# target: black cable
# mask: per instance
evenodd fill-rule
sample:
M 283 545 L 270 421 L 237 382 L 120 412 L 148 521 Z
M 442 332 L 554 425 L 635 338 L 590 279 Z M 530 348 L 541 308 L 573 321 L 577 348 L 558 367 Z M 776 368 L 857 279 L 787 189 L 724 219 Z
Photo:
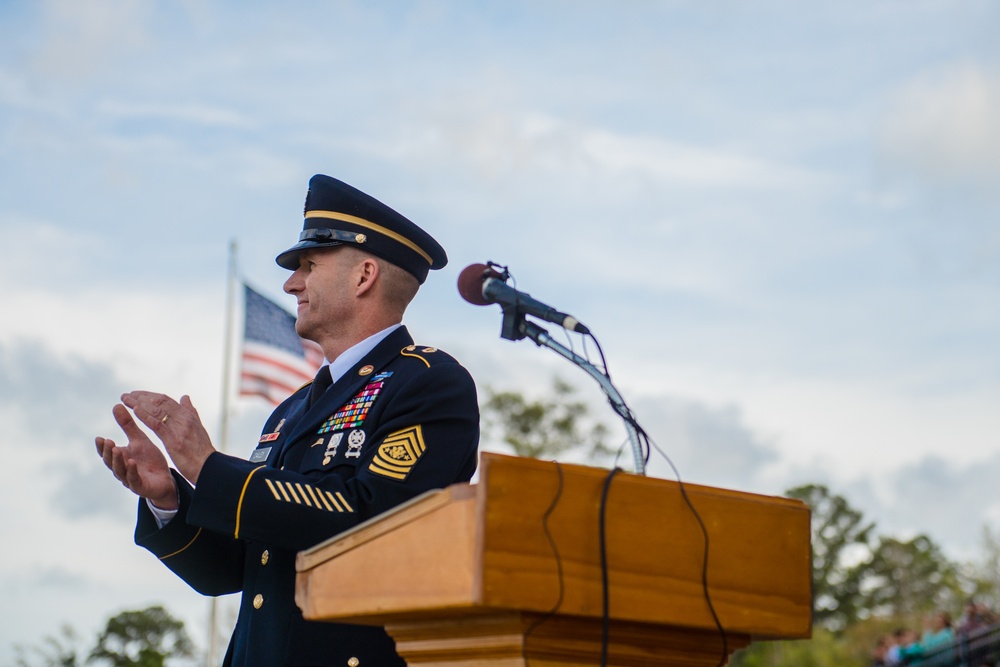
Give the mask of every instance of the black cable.
M 558 598 L 554 606 L 544 615 L 535 620 L 524 633 L 522 648 L 522 655 L 526 667 L 528 667 L 529 661 L 526 650 L 529 637 L 541 624 L 553 617 L 561 606 L 564 598 L 564 584 L 561 558 L 557 546 L 548 526 L 548 520 L 560 500 L 563 489 L 564 476 L 562 468 L 558 461 L 553 461 L 558 473 L 558 485 L 556 494 L 547 510 L 543 515 L 542 522 L 543 530 L 549 542 L 555 557 L 556 562 L 559 590 Z
M 702 532 L 704 547 L 702 567 L 702 586 L 705 599 L 722 641 L 722 654 L 717 667 L 721 667 L 728 662 L 728 638 L 712 602 L 709 590 L 708 579 L 709 545 L 710 541 L 707 529 L 700 515 L 695 508 L 687 493 L 686 488 L 675 465 L 667 454 L 653 442 L 643 430 L 643 435 L 647 441 L 667 462 L 675 474 L 682 497 L 696 520 Z
M 640 452 L 644 464 L 648 464 L 650 453 L 648 435 L 639 424 L 631 410 L 624 402 L 620 403 L 615 403 L 609 395 L 608 401 L 614 412 L 618 415 L 631 426 L 633 427 L 639 439 Z
M 639 440 L 640 453 L 647 464 L 653 447 L 667 461 L 674 473 L 683 499 L 697 522 L 702 533 L 704 546 L 701 579 L 704 598 L 722 641 L 722 652 L 718 667 L 725 665 L 728 660 L 728 638 L 712 602 L 708 582 L 708 569 L 710 540 L 707 529 L 701 517 L 689 497 L 679 472 L 670 457 L 658 447 L 638 422 L 633 412 L 623 400 L 621 404 L 617 404 L 609 398 L 609 403 L 615 412 L 625 420 L 635 431 Z M 602 554 L 602 575 L 606 577 L 604 569 L 604 550 L 605 546 L 603 541 L 604 501 L 602 496 L 601 520 L 602 524 L 601 544 Z M 600 352 L 605 369 L 605 375 L 610 381 L 610 375 L 605 362 L 602 348 L 594 335 L 589 334 Z M 606 482 L 605 495 L 611 478 L 616 473 L 613 469 Z M 604 665 L 605 651 L 606 647 L 602 645 L 602 665 Z
M 611 377 L 603 350 L 598 340 L 592 333 L 588 333 L 587 336 L 592 339 L 596 347 L 601 358 L 601 364 L 603 371 L 604 376 L 610 381 Z
M 623 471 L 619 468 L 613 468 L 606 477 L 602 491 L 599 518 L 599 536 L 601 563 L 602 589 L 602 622 L 601 667 L 606 667 L 609 638 L 610 621 L 609 610 L 609 584 L 606 543 L 606 521 L 607 499 L 612 479 L 618 473 Z
M 689 497 L 679 472 L 670 457 L 660 449 L 639 424 L 631 409 L 623 400 L 619 404 L 608 398 L 613 410 L 634 429 L 644 463 L 648 463 L 653 447 L 666 460 L 675 474 L 682 497 L 697 522 L 702 533 L 704 546 L 701 576 L 702 587 L 705 600 L 722 641 L 722 653 L 717 667 L 723 667 L 728 661 L 728 637 L 712 602 L 708 582 L 708 571 L 710 538 L 703 520 Z M 606 556 L 605 529 L 607 495 L 612 478 L 622 469 L 614 467 L 605 480 L 600 509 L 600 541 L 603 600 L 602 645 L 601 666 L 606 666 L 610 622 L 608 594 L 608 576 Z M 560 581 L 560 598 L 553 610 L 533 624 L 525 635 L 525 644 L 529 633 L 555 612 L 562 603 L 563 589 L 561 564 L 556 547 L 547 526 L 547 519 L 555 505 L 555 500 L 543 519 L 543 526 L 557 557 Z M 611 382 L 610 373 L 602 347 L 595 336 L 589 332 L 585 335 L 593 341 L 600 355 L 603 375 Z M 584 337 L 584 353 L 588 355 Z M 560 468 L 560 495 L 562 481 Z

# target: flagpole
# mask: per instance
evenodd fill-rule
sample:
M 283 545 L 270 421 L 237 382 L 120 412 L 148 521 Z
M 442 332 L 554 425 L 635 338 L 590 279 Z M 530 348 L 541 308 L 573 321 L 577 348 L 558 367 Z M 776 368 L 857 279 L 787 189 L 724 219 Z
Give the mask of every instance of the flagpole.
M 236 257 L 237 253 L 237 243 L 235 239 L 230 239 L 229 252 L 227 287 L 227 302 L 224 341 L 224 356 L 222 390 L 220 431 L 218 447 L 218 451 L 225 452 L 228 444 L 228 438 L 231 386 L 231 370 L 233 355 L 232 347 L 233 335 L 235 299 L 235 288 L 238 277 Z
M 224 351 L 221 406 L 220 431 L 217 450 L 224 453 L 228 446 L 232 365 L 233 353 L 232 349 L 235 301 L 235 290 L 237 279 L 237 240 L 231 239 L 229 245 L 226 303 L 226 315 L 224 327 Z M 210 597 L 208 644 L 206 654 L 206 667 L 214 667 L 219 664 L 217 660 L 218 649 L 217 640 L 217 630 L 219 606 L 217 597 Z

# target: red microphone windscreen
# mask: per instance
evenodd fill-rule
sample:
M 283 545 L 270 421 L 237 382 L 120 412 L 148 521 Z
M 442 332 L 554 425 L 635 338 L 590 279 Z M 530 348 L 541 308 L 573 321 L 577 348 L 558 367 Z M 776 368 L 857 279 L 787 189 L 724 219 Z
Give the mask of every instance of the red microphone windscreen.
M 485 299 L 482 292 L 484 279 L 490 276 L 492 272 L 486 264 L 472 264 L 462 270 L 458 278 L 457 285 L 460 295 L 468 302 L 474 305 L 488 305 L 490 302 Z

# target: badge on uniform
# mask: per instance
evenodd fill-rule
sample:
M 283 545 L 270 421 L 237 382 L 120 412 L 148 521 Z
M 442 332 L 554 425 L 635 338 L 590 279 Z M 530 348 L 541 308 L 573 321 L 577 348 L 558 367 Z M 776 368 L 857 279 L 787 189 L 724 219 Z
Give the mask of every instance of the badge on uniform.
M 322 463 L 325 466 L 329 464 L 337 454 L 338 446 L 343 437 L 343 431 L 332 435 L 329 442 L 327 444 Z
M 260 448 L 255 449 L 250 456 L 249 461 L 253 463 L 257 463 L 266 461 L 272 447 L 268 447 Z
M 364 431 L 358 429 L 351 431 L 348 437 L 348 449 L 344 457 L 353 458 L 360 458 L 361 454 L 362 446 L 365 442 L 366 436 Z
M 378 396 L 386 380 L 392 375 L 392 371 L 380 373 L 372 378 L 368 384 L 346 404 L 326 420 L 317 432 L 319 434 L 360 427 L 367 416 L 369 410 Z
M 418 425 L 397 431 L 388 435 L 379 446 L 375 456 L 368 469 L 374 473 L 397 480 L 405 480 L 411 470 L 426 449 L 422 434 L 422 425 Z
M 280 435 L 280 431 L 286 420 L 283 417 L 278 423 L 275 428 L 273 432 L 262 435 L 259 440 L 259 445 L 260 443 L 271 442 L 277 440 Z

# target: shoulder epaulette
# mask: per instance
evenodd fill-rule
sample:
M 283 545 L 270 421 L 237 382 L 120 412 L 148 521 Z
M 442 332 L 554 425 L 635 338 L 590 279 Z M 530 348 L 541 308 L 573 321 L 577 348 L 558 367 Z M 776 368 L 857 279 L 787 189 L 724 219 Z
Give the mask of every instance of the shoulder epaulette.
M 429 367 L 434 363 L 451 359 L 447 354 L 440 351 L 436 347 L 414 345 L 410 345 L 403 348 L 399 353 L 403 356 L 418 359 Z

